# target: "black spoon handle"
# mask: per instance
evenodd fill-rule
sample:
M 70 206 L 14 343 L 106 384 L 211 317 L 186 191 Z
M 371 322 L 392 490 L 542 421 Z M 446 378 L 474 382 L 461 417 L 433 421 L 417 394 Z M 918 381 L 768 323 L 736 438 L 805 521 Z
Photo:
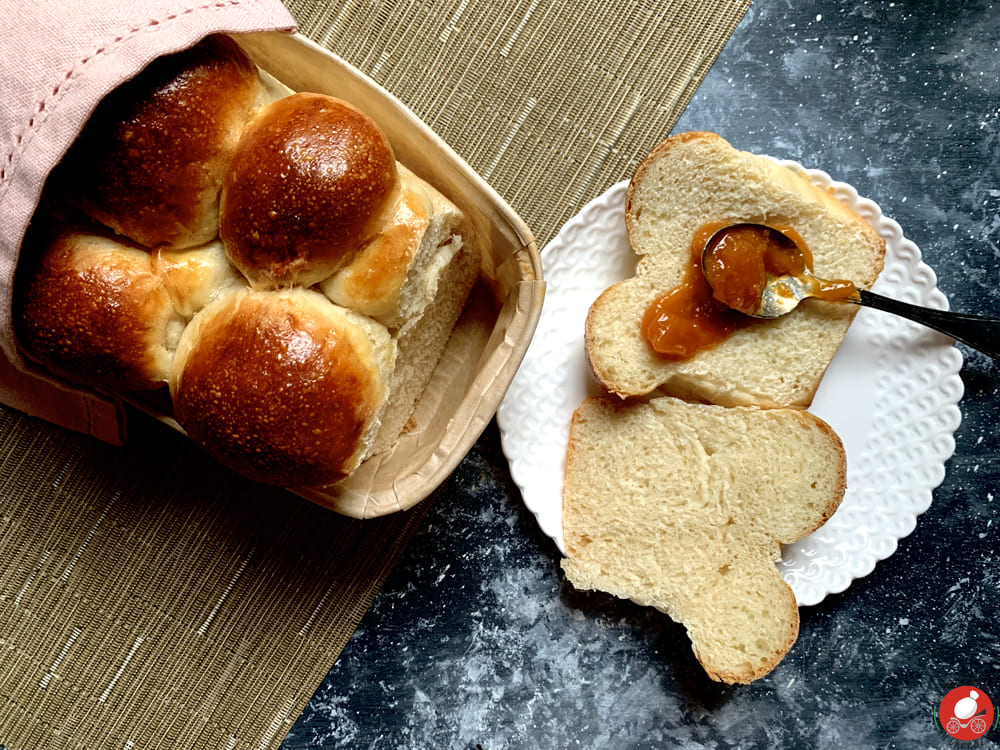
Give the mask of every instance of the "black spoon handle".
M 923 325 L 946 335 L 994 358 L 1000 359 L 1000 318 L 995 318 L 936 310 L 899 301 L 864 290 L 859 290 L 861 305 L 897 315 Z

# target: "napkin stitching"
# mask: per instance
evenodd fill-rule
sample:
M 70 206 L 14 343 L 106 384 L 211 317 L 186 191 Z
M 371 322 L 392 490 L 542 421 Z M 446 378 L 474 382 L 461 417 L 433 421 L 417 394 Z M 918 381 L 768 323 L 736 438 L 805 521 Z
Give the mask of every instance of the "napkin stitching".
M 28 134 L 38 130 L 45 119 L 45 113 L 51 112 L 53 108 L 64 95 L 70 84 L 80 76 L 86 67 L 105 56 L 113 54 L 118 46 L 142 32 L 146 32 L 164 23 L 194 12 L 229 6 L 239 6 L 242 0 L 216 0 L 218 1 L 186 8 L 179 13 L 169 13 L 159 18 L 148 19 L 143 25 L 131 27 L 128 33 L 118 35 L 109 43 L 101 45 L 72 65 L 57 82 L 50 93 L 40 100 L 36 108 L 15 137 L 13 148 L 9 151 L 0 170 L 0 201 L 4 197 L 16 171 Z

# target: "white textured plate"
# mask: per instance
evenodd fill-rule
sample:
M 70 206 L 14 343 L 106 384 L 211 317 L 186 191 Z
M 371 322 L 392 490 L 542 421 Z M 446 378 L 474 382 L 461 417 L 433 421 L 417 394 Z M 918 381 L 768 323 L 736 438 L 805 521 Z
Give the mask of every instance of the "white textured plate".
M 894 552 L 898 541 L 914 529 L 917 516 L 930 506 L 933 490 L 944 478 L 944 464 L 954 451 L 953 434 L 960 422 L 962 356 L 951 340 L 898 317 L 862 308 L 824 378 L 810 410 L 830 424 L 842 439 L 848 458 L 847 492 L 839 510 L 826 525 L 805 539 L 784 548 L 779 570 L 803 606 L 819 603 L 827 594 L 840 592 Z M 541 253 L 547 292 L 539 324 L 523 362 L 497 413 L 503 448 L 523 498 L 543 529 L 562 550 L 561 501 L 565 454 L 571 415 L 586 395 L 601 392 L 588 371 L 583 344 L 584 321 L 591 302 L 611 283 L 633 275 L 635 262 L 624 227 L 624 199 L 627 183 L 619 183 L 583 208 Z M 947 298 L 936 288 L 936 278 L 913 243 L 904 238 L 899 225 L 847 184 L 833 181 L 825 172 L 805 168 L 795 162 L 781 161 L 850 205 L 878 231 L 887 243 L 885 269 L 873 290 L 900 300 L 946 310 Z

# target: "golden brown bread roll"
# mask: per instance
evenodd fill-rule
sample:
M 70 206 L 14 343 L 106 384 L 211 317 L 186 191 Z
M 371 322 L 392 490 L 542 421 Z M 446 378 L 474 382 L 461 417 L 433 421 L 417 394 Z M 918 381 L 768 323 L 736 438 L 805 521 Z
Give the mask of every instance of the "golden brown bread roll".
M 185 330 L 176 353 L 170 387 L 176 417 L 190 435 L 223 463 L 255 480 L 290 487 L 315 487 L 332 483 L 351 473 L 360 464 L 375 434 L 388 393 L 387 382 L 395 360 L 395 345 L 385 328 L 366 317 L 335 305 L 316 291 L 298 288 L 272 291 L 235 291 L 219 298 L 197 315 Z
M 260 102 L 264 92 L 256 68 L 235 42 L 225 36 L 212 36 L 190 49 L 158 59 L 133 79 L 104 98 L 55 174 L 67 199 L 91 218 L 148 247 L 189 247 L 207 242 L 218 234 L 218 199 L 223 176 L 247 120 Z
M 400 191 L 388 218 L 381 224 L 379 233 L 336 273 L 320 283 L 320 288 L 334 302 L 366 314 L 395 330 L 422 314 L 437 296 L 439 279 L 464 244 L 471 241 L 471 233 L 463 214 L 434 188 L 400 165 Z
M 233 262 L 255 286 L 313 285 L 333 273 L 375 236 L 398 195 L 399 180 L 394 153 L 385 134 L 367 115 L 346 102 L 321 94 L 297 93 L 274 102 L 264 108 L 246 128 L 225 178 L 221 197 L 220 234 Z
M 389 219 L 369 242 L 335 274 L 321 282 L 322 291 L 334 301 L 365 313 L 389 325 L 396 326 L 400 323 L 399 299 L 410 269 L 416 258 L 429 228 L 432 209 L 430 197 L 417 180 L 407 174 Z
M 86 209 L 109 229 L 84 233 L 67 260 L 64 245 L 25 247 L 18 283 L 23 304 L 15 324 L 28 356 L 71 381 L 125 391 L 170 385 L 167 409 L 188 434 L 224 463 L 254 480 L 295 488 L 324 487 L 353 472 L 365 458 L 393 447 L 439 362 L 479 272 L 479 249 L 467 218 L 448 199 L 397 162 L 384 132 L 366 115 L 345 102 L 319 94 L 288 94 L 279 82 L 253 67 L 231 40 L 213 37 L 191 52 L 159 62 L 138 78 L 158 85 L 130 85 L 110 98 L 78 144 L 98 144 L 90 154 L 75 148 L 49 187 L 46 205 L 54 213 L 37 223 L 55 225 L 69 214 L 61 201 Z M 217 100 L 231 86 L 237 103 Z M 112 230 L 132 237 L 111 240 Z M 201 228 L 190 232 L 194 213 Z M 116 136 L 101 140 L 101 128 Z
M 154 272 L 149 250 L 123 240 L 88 229 L 73 228 L 62 231 L 50 241 L 43 240 L 31 265 L 21 270 L 13 314 L 22 346 L 37 360 L 57 374 L 78 382 L 126 390 L 152 389 L 163 386 L 169 377 L 173 352 L 185 319 L 176 311 L 164 280 Z

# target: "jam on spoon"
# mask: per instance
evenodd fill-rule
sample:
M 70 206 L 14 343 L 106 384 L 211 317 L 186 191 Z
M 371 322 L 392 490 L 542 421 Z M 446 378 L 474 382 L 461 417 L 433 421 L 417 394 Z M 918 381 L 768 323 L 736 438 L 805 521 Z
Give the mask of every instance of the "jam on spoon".
M 740 221 L 706 223 L 695 233 L 682 284 L 653 301 L 644 314 L 640 330 L 653 350 L 666 359 L 681 360 L 691 358 L 696 352 L 719 344 L 737 330 L 752 324 L 757 319 L 775 318 L 790 312 L 803 300 L 812 298 L 835 302 L 849 302 L 895 314 L 936 330 L 992 357 L 1000 359 L 1000 319 L 949 312 L 900 302 L 856 287 L 851 281 L 822 279 L 812 275 L 812 256 L 805 242 L 793 228 Z

